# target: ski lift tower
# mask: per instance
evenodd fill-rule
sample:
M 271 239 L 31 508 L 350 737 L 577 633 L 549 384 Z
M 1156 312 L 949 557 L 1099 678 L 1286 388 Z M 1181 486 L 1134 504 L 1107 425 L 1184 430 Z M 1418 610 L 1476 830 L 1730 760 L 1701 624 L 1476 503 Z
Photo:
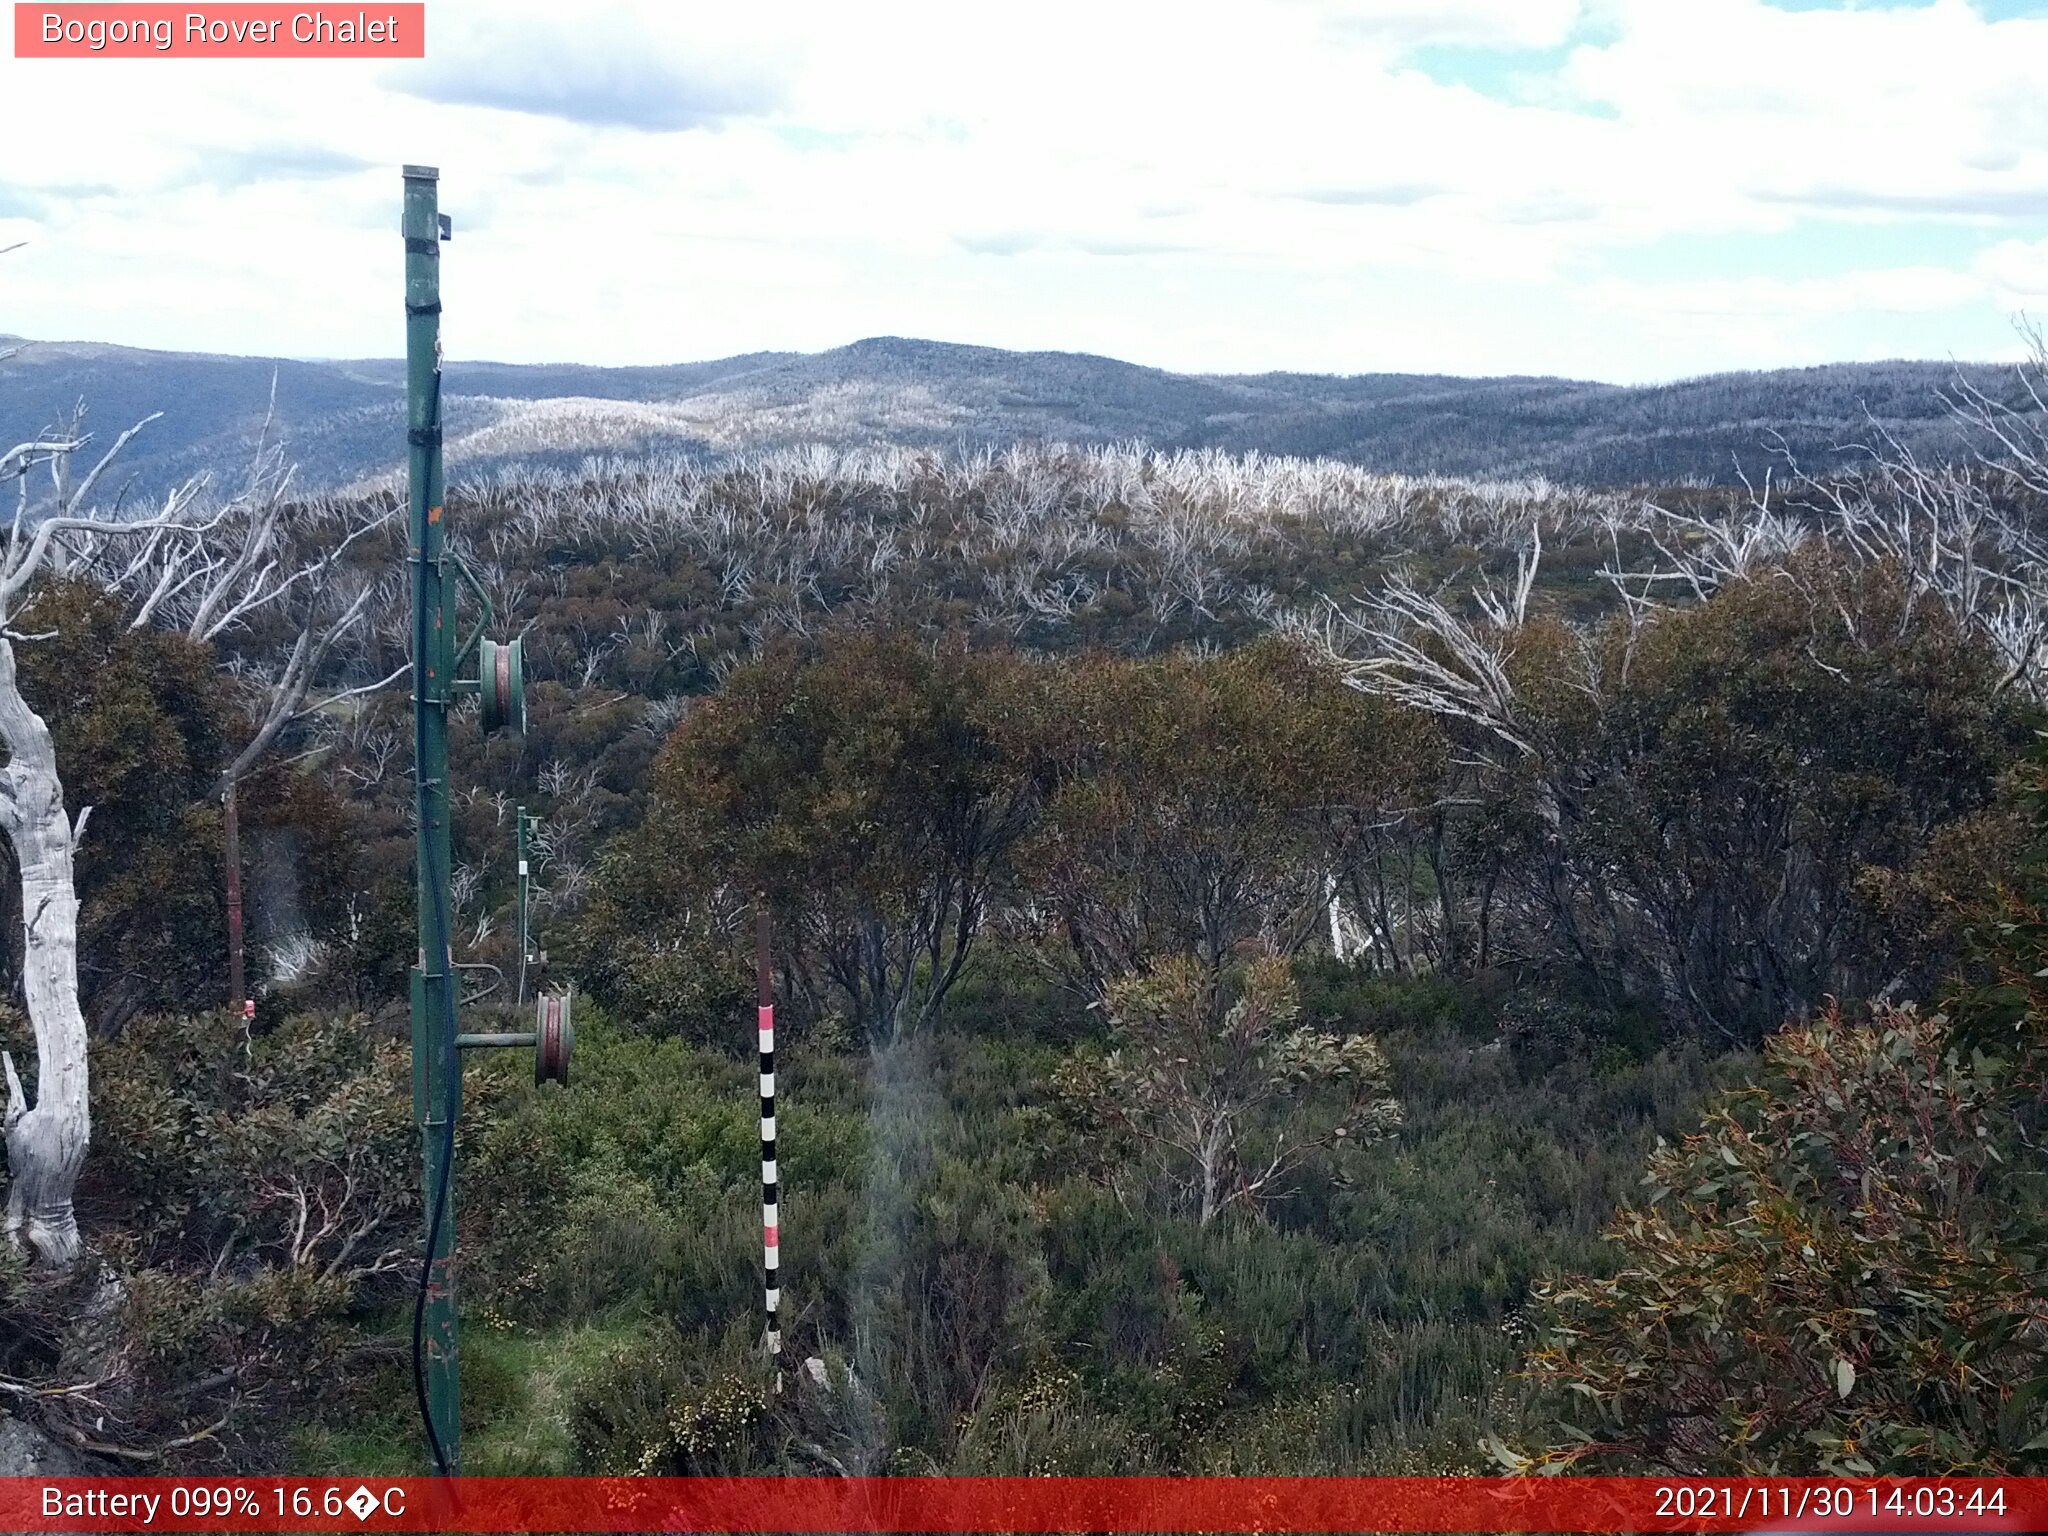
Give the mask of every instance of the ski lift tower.
M 462 693 L 477 693 L 484 730 L 524 733 L 525 715 L 521 641 L 500 644 L 483 636 L 494 615 L 486 590 L 448 543 L 444 501 L 439 259 L 441 244 L 453 236 L 449 218 L 438 212 L 438 170 L 411 165 L 403 169 L 408 414 L 407 419 L 417 858 L 418 958 L 411 974 L 414 1108 L 422 1139 L 427 1247 L 415 1299 L 413 1358 L 418 1404 L 436 1471 L 451 1476 L 460 1469 L 459 1385 L 453 1183 L 456 1121 L 460 1110 L 462 1049 L 529 1046 L 536 1050 L 536 1080 L 566 1082 L 572 1043 L 568 995 L 543 995 L 532 1032 L 460 1034 L 460 967 L 453 961 L 448 720 L 451 703 Z M 457 643 L 457 596 L 466 587 L 479 608 L 475 628 Z M 473 657 L 478 665 L 474 677 L 457 677 Z

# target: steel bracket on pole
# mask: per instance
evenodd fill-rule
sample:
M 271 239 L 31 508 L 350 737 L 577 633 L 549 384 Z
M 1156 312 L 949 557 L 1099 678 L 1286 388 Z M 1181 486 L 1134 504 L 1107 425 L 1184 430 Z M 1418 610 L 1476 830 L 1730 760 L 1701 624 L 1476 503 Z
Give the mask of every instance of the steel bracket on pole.
M 459 670 L 476 650 L 494 616 L 494 606 L 487 592 L 466 561 L 451 548 L 445 556 L 454 567 L 459 578 L 477 599 L 481 611 L 475 627 L 459 646 L 455 654 L 454 666 Z M 465 692 L 478 687 L 477 680 L 459 681 L 456 686 Z

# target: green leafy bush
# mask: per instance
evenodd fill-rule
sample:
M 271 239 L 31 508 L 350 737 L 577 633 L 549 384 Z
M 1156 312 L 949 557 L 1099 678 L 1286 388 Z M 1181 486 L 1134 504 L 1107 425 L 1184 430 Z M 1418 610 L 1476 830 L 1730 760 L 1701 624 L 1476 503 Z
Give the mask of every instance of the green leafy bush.
M 765 894 L 775 915 L 780 968 L 818 1015 L 842 1004 L 855 1026 L 876 1044 L 929 1027 L 970 954 L 1011 848 L 1028 824 L 1033 788 L 1010 738 L 1039 703 L 1026 685 L 1032 673 L 1016 657 L 970 651 L 955 641 L 929 647 L 908 633 L 851 630 L 834 634 L 814 657 L 786 645 L 734 672 L 719 695 L 691 713 L 673 735 L 652 774 L 660 808 L 634 840 L 633 854 L 666 904 L 646 931 L 665 933 L 685 914 L 714 925 L 720 912 Z
M 1521 829 L 1488 852 L 1513 948 L 1533 961 L 1729 1043 L 1747 1045 L 1831 995 L 1860 999 L 1900 985 L 1921 996 L 1954 957 L 1916 925 L 1894 928 L 1868 886 L 1912 872 L 1943 832 L 1984 813 L 2025 734 L 2027 707 L 2000 682 L 1988 647 L 1937 603 L 1913 603 L 1896 570 L 1810 548 L 1718 590 L 1704 603 L 1656 612 L 1637 626 L 1616 618 L 1588 639 L 1541 620 L 1516 633 L 1510 663 L 1535 749 L 1493 786 L 1521 809 Z
M 776 1469 L 784 1440 L 771 1409 L 773 1376 L 747 1338 L 745 1327 L 734 1327 L 721 1339 L 700 1339 L 660 1327 L 608 1349 L 571 1391 L 570 1432 L 581 1458 L 593 1471 L 610 1475 L 739 1475 Z
M 94 1053 L 94 1151 L 79 1192 L 98 1257 L 62 1279 L 0 1266 L 0 1310 L 20 1331 L 0 1370 L 83 1392 L 29 1400 L 48 1427 L 77 1444 L 179 1465 L 217 1455 L 222 1443 L 242 1465 L 275 1464 L 285 1424 L 322 1415 L 356 1363 L 388 1349 L 372 1319 L 405 1289 L 419 1235 L 418 1149 L 404 1049 L 360 1019 L 301 1014 L 264 1033 L 223 1012 L 182 1018 L 143 1015 Z M 473 1127 L 488 1125 L 493 1108 L 488 1090 L 472 1101 Z
M 1105 1006 L 1112 1023 L 1110 1053 L 1080 1052 L 1064 1069 L 1061 1083 L 1068 1097 L 1102 1122 L 1121 1142 L 1101 1149 L 1112 1177 L 1139 1170 L 1151 1193 L 1204 1226 L 1240 1201 L 1251 1208 L 1281 1196 L 1305 1161 L 1378 1140 L 1399 1126 L 1400 1105 L 1385 1093 L 1389 1069 L 1377 1043 L 1365 1033 L 1338 1034 L 1297 1026 L 1298 997 L 1287 962 L 1269 955 L 1229 976 L 1218 977 L 1192 956 L 1111 984 Z
M 1560 1394 L 1558 1432 L 1537 1460 L 1551 1467 L 1615 1458 L 1693 1473 L 1933 1474 L 2033 1471 L 2048 1466 L 2048 1265 L 2043 1246 L 2041 1168 L 2024 1146 L 2024 1125 L 2039 1129 L 2042 1105 L 2029 1088 L 2015 1092 L 2009 1067 L 1959 1045 L 1944 1018 L 1884 1007 L 1866 1027 L 1847 1026 L 1832 1009 L 1813 1025 L 1789 1028 L 1765 1046 L 1765 1081 L 1725 1097 L 1697 1133 L 1652 1155 L 1647 1202 L 1624 1210 L 1611 1234 L 1624 1262 L 1613 1278 L 1573 1277 L 1540 1290 L 1545 1340 L 1529 1361 L 1536 1380 Z

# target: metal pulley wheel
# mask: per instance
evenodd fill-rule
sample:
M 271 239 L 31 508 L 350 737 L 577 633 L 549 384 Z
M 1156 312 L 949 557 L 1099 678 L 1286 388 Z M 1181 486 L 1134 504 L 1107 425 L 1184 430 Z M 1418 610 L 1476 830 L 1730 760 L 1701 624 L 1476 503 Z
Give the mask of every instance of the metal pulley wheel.
M 509 729 L 513 734 L 524 734 L 526 720 L 523 669 L 522 640 L 517 638 L 503 644 L 484 638 L 479 647 L 479 687 L 483 727 L 487 734 Z
M 539 997 L 535 1046 L 535 1081 L 537 1086 L 553 1079 L 567 1088 L 570 1061 L 574 1042 L 574 1031 L 571 1013 L 572 992 L 556 993 Z

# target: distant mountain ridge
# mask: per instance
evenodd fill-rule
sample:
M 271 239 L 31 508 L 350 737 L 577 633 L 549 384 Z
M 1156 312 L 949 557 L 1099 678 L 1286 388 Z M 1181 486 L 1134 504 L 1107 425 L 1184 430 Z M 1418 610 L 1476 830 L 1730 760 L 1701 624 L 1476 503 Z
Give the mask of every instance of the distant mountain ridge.
M 1036 439 L 1333 457 L 1390 472 L 1496 478 L 1538 476 L 1573 484 L 1627 485 L 1730 480 L 1762 471 L 1777 438 L 1813 468 L 1841 461 L 1880 426 L 1923 454 L 1942 458 L 1959 446 L 1937 397 L 1958 366 L 1906 361 L 1716 375 L 1657 386 L 1622 386 L 1554 378 L 1365 374 L 1186 375 L 1088 354 L 1016 351 L 882 336 L 816 354 L 766 352 L 651 368 L 451 361 L 446 372 L 449 469 L 454 478 L 528 461 L 572 465 L 587 456 L 672 451 L 716 453 L 805 442 L 890 442 L 952 450 Z M 154 410 L 164 413 L 123 455 L 132 494 L 149 497 L 201 470 L 232 481 L 246 460 L 276 383 L 276 424 L 305 488 L 328 488 L 372 478 L 396 467 L 403 455 L 403 364 L 396 359 L 316 361 L 242 357 L 0 337 L 21 350 L 0 366 L 0 440 L 19 442 L 57 422 L 82 400 L 103 439 Z M 2012 388 L 2010 368 L 1963 364 L 1971 381 L 2000 394 Z

